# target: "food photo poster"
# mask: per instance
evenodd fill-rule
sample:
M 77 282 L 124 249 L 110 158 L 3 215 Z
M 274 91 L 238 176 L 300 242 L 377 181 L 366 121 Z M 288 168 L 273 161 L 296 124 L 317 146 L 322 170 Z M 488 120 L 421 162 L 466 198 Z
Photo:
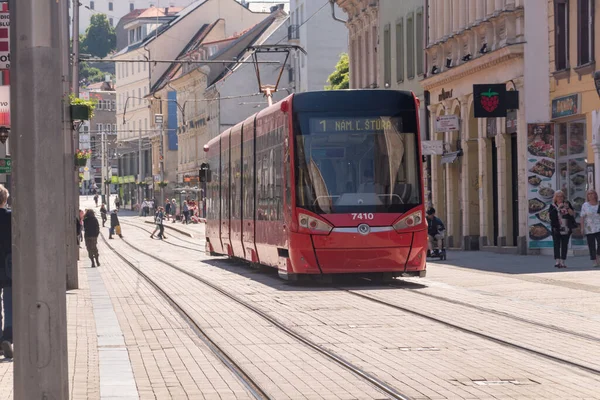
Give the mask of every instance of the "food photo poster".
M 548 209 L 556 189 L 556 156 L 554 142 L 554 124 L 528 124 L 527 151 L 528 163 L 527 167 L 528 173 L 528 233 L 530 249 L 551 248 L 553 247 Z

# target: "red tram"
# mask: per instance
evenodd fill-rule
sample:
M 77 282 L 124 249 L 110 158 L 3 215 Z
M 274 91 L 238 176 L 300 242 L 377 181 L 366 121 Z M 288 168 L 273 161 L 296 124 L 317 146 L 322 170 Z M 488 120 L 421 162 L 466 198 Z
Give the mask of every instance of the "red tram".
M 418 101 L 412 93 L 386 90 L 352 90 L 298 93 L 292 95 L 225 131 L 205 145 L 209 165 L 200 173 L 207 186 L 206 249 L 208 253 L 225 255 L 276 268 L 283 279 L 294 279 L 301 275 L 316 275 L 350 273 L 377 273 L 386 278 L 398 276 L 425 276 L 427 241 L 427 224 L 425 220 L 420 137 L 418 117 Z

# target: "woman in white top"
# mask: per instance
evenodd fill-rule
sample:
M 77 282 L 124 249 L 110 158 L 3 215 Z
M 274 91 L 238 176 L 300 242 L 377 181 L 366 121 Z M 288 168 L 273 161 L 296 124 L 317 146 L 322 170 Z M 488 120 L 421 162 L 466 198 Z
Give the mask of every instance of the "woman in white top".
M 594 267 L 600 267 L 600 219 L 598 195 L 595 190 L 588 190 L 586 197 L 586 201 L 583 205 L 581 211 L 581 217 L 583 233 L 586 234 L 591 260 L 594 261 Z

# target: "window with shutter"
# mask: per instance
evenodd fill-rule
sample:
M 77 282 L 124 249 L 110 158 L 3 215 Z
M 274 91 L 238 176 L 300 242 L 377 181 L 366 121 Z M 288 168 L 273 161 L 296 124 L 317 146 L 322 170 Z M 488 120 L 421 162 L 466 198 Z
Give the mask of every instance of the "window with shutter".
M 423 12 L 419 10 L 416 15 L 416 63 L 417 75 L 424 75 L 424 65 L 423 61 L 424 53 L 424 25 Z
M 390 25 L 386 25 L 384 28 L 384 44 L 383 42 L 384 48 L 384 85 L 386 88 L 391 86 L 391 40 Z
M 396 39 L 396 79 L 399 83 L 404 81 L 404 64 L 405 60 L 404 53 L 404 38 L 403 23 L 403 19 L 400 19 L 396 24 L 396 33 L 395 31 Z
M 578 0 L 578 65 L 580 66 L 592 63 L 594 59 L 594 0 Z
M 555 0 L 555 65 L 556 71 L 565 70 L 569 68 L 569 26 L 568 19 L 569 15 L 568 8 L 568 0 Z
M 412 13 L 407 17 L 406 26 L 406 41 L 407 51 L 406 55 L 407 67 L 407 79 L 413 79 L 415 75 L 415 50 L 414 52 L 415 44 L 415 40 L 414 17 Z

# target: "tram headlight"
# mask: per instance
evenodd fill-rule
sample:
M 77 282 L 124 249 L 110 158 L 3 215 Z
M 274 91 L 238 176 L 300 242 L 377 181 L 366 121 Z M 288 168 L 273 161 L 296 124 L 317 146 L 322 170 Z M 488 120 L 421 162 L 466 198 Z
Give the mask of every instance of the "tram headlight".
M 300 228 L 308 229 L 310 233 L 317 234 L 329 234 L 333 227 L 325 222 L 318 219 L 305 214 L 300 213 L 298 217 Z
M 416 211 L 404 217 L 394 224 L 393 227 L 396 230 L 401 230 L 414 227 L 420 225 L 423 220 L 422 211 Z

